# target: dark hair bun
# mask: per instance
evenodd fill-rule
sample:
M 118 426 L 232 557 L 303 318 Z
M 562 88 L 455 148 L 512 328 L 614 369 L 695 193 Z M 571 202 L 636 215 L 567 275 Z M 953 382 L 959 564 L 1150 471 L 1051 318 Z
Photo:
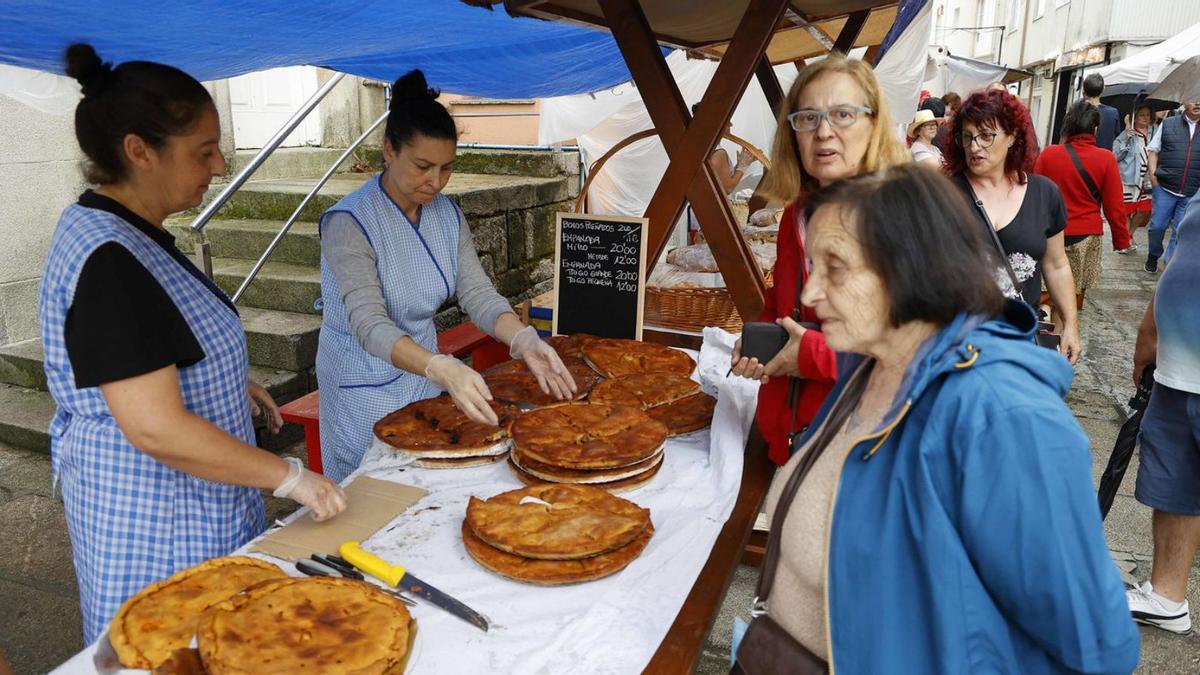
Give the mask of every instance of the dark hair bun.
M 415 68 L 397 79 L 392 85 L 391 102 L 390 109 L 394 110 L 399 103 L 422 99 L 434 100 L 440 95 L 440 91 L 429 87 L 423 72 Z
M 92 45 L 76 43 L 68 47 L 66 51 L 66 74 L 79 82 L 84 96 L 92 96 L 101 92 L 111 78 L 113 71 L 111 64 L 102 62 Z

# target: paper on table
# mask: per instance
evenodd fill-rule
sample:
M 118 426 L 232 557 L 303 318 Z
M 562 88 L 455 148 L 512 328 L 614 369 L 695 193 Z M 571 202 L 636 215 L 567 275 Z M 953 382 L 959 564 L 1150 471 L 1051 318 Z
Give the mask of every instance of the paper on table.
M 424 497 L 429 492 L 420 488 L 365 476 L 359 476 L 346 486 L 347 508 L 331 520 L 318 522 L 308 517 L 300 517 L 251 545 L 250 551 L 263 553 L 281 559 L 293 561 L 307 558 L 314 553 L 334 553 L 343 541 L 364 541 L 397 516 Z

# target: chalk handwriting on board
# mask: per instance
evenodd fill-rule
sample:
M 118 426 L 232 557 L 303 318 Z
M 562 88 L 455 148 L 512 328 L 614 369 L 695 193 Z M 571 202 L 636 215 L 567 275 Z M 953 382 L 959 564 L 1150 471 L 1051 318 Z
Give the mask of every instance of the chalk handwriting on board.
M 556 225 L 554 332 L 563 334 L 586 333 L 603 336 L 640 339 L 644 292 L 645 242 L 648 227 L 645 219 L 616 216 L 601 216 L 559 213 Z

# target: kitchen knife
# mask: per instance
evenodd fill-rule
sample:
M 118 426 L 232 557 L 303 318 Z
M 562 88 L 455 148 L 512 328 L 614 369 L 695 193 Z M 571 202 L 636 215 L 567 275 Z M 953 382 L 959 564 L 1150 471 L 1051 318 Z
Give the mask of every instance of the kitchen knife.
M 339 555 L 360 570 L 393 586 L 418 596 L 486 632 L 488 628 L 488 621 L 481 615 L 457 600 L 430 586 L 406 571 L 402 565 L 392 565 L 375 555 L 364 550 L 358 541 L 348 541 L 339 546 Z
M 341 571 L 334 567 L 314 560 L 299 560 L 294 563 L 297 570 L 309 576 L 318 577 L 328 577 L 339 578 L 343 577 Z M 402 595 L 396 590 L 384 588 L 371 584 L 375 588 L 396 598 L 406 605 L 411 606 L 415 606 L 416 602 Z M 362 580 L 361 578 L 347 577 L 356 580 Z

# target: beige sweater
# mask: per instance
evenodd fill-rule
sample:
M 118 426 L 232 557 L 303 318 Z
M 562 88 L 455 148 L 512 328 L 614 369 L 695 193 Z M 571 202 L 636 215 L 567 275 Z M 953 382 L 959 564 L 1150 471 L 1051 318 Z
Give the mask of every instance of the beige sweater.
M 781 542 L 781 555 L 773 586 L 767 602 L 769 616 L 812 653 L 825 660 L 829 658 L 826 635 L 825 593 L 830 517 L 841 471 L 854 439 L 844 429 L 835 436 L 830 445 L 816 462 L 799 488 L 786 517 Z M 775 476 L 766 499 L 766 514 L 773 516 L 783 487 L 811 446 L 811 442 L 794 454 L 789 461 Z

